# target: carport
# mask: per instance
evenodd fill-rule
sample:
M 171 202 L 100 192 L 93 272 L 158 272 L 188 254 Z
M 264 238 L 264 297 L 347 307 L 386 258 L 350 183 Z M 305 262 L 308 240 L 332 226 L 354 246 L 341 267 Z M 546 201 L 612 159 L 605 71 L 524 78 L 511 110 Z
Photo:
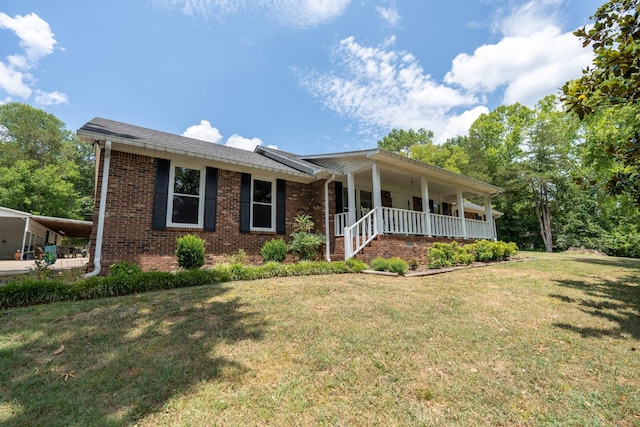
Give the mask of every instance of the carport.
M 92 228 L 92 222 L 34 215 L 12 209 L 0 207 L 0 260 L 13 260 L 18 249 L 23 254 L 32 253 L 36 247 L 43 248 L 48 245 L 59 245 L 64 237 L 89 239 Z

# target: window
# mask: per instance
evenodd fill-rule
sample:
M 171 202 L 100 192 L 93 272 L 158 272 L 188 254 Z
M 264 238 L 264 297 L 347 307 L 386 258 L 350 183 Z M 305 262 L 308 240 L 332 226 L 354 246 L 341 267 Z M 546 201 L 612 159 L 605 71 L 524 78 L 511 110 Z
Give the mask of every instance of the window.
M 349 210 L 349 200 L 348 193 L 349 189 L 347 187 L 343 187 L 342 192 L 342 198 L 343 212 L 348 212 Z
M 275 231 L 275 227 L 274 223 L 275 217 L 274 188 L 274 182 L 257 179 L 253 179 L 252 183 L 251 202 L 251 230 Z
M 203 203 L 202 199 L 204 178 L 204 173 L 198 169 L 193 169 L 186 167 L 174 165 L 171 170 L 169 194 L 169 207 L 170 217 L 166 218 L 169 226 L 188 226 L 201 227 L 203 215 Z
M 360 203 L 361 207 L 367 209 L 371 210 L 373 208 L 372 197 L 372 192 L 370 191 L 360 190 Z

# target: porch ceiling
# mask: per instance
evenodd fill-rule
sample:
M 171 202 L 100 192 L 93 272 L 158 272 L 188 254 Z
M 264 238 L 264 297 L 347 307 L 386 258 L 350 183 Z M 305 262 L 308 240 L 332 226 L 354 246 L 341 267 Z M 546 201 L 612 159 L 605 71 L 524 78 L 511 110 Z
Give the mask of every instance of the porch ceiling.
M 320 155 L 303 156 L 304 159 L 313 163 L 339 171 L 345 174 L 354 173 L 358 181 L 371 181 L 371 169 L 374 162 L 378 165 L 381 176 L 381 187 L 388 189 L 393 188 L 400 189 L 409 194 L 420 195 L 420 176 L 428 179 L 430 193 L 438 193 L 441 197 L 455 199 L 457 188 L 462 188 L 464 197 L 487 194 L 492 195 L 502 192 L 502 188 L 419 161 L 380 149 L 373 149 L 361 151 Z M 413 187 L 410 185 L 413 177 Z
M 384 167 L 380 167 L 380 171 L 381 189 L 388 191 L 392 191 L 415 196 L 421 198 L 421 177 L 417 174 L 413 174 Z M 433 180 L 428 180 L 429 192 L 431 196 L 435 196 L 442 201 L 455 201 L 457 197 L 457 187 L 454 185 Z M 359 173 L 355 174 L 356 182 L 361 184 L 364 182 L 371 182 L 371 171 L 367 170 Z M 463 197 L 470 197 L 478 195 L 479 193 L 463 189 Z

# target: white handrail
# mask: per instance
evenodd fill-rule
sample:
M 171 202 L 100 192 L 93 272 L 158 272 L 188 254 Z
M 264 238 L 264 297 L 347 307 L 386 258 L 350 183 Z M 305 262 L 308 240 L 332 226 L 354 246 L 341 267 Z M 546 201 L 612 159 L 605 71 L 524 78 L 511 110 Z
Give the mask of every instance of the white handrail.
M 344 236 L 345 259 L 349 259 L 358 253 L 379 234 L 416 235 L 439 237 L 475 239 L 495 239 L 495 234 L 493 222 L 469 219 L 464 219 L 464 229 L 463 225 L 463 219 L 458 217 L 392 208 L 384 207 L 380 209 L 373 209 L 353 225 L 348 226 L 348 215 L 344 213 L 334 215 L 335 236 Z M 378 215 L 381 215 L 381 230 L 378 229 Z M 427 221 L 430 221 L 430 227 L 428 227 Z
M 369 213 L 362 217 L 361 219 L 351 226 L 344 228 L 345 260 L 348 260 L 358 253 L 367 245 L 379 234 L 377 222 L 377 209 L 372 209 Z

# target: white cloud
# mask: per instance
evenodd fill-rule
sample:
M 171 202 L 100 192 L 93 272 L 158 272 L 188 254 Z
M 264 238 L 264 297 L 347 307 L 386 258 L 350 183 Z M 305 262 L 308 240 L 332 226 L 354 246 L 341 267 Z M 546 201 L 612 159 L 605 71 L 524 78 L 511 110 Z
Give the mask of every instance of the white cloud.
M 297 71 L 301 85 L 328 108 L 341 115 L 359 121 L 362 133 L 376 136 L 381 132 L 388 132 L 391 128 L 414 129 L 425 128 L 433 131 L 438 142 L 444 141 L 446 135 L 456 129 L 471 116 L 480 114 L 476 108 L 467 114 L 465 110 L 478 105 L 479 99 L 475 96 L 438 83 L 430 75 L 426 74 L 415 57 L 411 53 L 391 50 L 392 38 L 378 47 L 367 47 L 357 43 L 352 36 L 340 42 L 334 53 L 338 67 L 334 72 Z M 460 133 L 467 133 L 465 128 Z
M 211 126 L 210 122 L 206 120 L 201 120 L 200 124 L 191 126 L 183 132 L 183 136 L 197 139 L 215 143 L 219 143 L 223 138 L 221 134 L 217 128 Z
M 32 70 L 37 66 L 39 60 L 52 53 L 57 42 L 48 23 L 34 13 L 23 16 L 17 15 L 13 18 L 0 11 L 0 29 L 5 29 L 13 31 L 19 39 L 19 47 L 23 49 L 23 53 L 10 55 L 6 57 L 6 62 L 0 61 L 0 89 L 11 95 L 26 99 L 32 95 L 36 81 L 32 74 Z M 68 102 L 66 94 L 55 91 L 48 93 L 36 89 L 36 103 L 43 105 L 50 105 Z
M 297 28 L 306 28 L 315 27 L 332 21 L 342 14 L 352 0 L 255 0 L 251 1 L 245 0 L 155 0 L 155 3 L 165 7 L 175 8 L 190 16 L 216 17 L 223 18 L 224 16 L 246 12 L 264 11 L 286 26 Z
M 209 121 L 201 119 L 200 124 L 191 126 L 184 131 L 182 135 L 188 137 L 210 142 L 215 143 L 222 143 L 224 138 L 217 128 L 213 127 Z M 246 138 L 234 133 L 223 145 L 250 151 L 253 151 L 258 145 L 262 145 L 263 141 L 259 138 Z M 277 149 L 277 146 L 269 145 L 268 147 Z
M 475 92 L 488 93 L 504 88 L 503 103 L 508 104 L 518 102 L 531 106 L 546 95 L 558 92 L 559 87 L 567 81 L 580 76 L 580 70 L 591 63 L 593 56 L 589 50 L 582 48 L 581 41 L 570 32 L 563 32 L 556 23 L 557 18 L 553 8 L 559 4 L 559 0 L 533 0 L 513 10 L 511 14 L 500 19 L 495 26 L 504 36 L 498 43 L 480 46 L 471 54 L 461 53 L 453 60 L 451 69 L 444 78 L 445 82 L 452 85 L 458 85 L 467 90 Z
M 449 117 L 445 127 L 439 136 L 438 141 L 445 141 L 446 139 L 453 138 L 460 135 L 466 135 L 468 132 L 471 126 L 480 115 L 489 113 L 489 109 L 484 106 L 478 106 L 470 110 L 464 111 L 462 114 Z
M 390 7 L 386 8 L 378 6 L 375 8 L 378 13 L 383 20 L 387 22 L 390 26 L 394 27 L 398 25 L 401 19 L 401 17 L 394 2 Z
M 26 99 L 32 94 L 29 85 L 24 81 L 27 80 L 27 75 L 11 66 L 7 66 L 0 60 L 0 89 L 2 89 L 10 95 L 14 95 Z
M 236 134 L 234 134 L 230 137 L 229 137 L 225 145 L 232 147 L 250 151 L 253 151 L 258 145 L 262 145 L 262 140 L 259 138 L 246 138 Z
M 68 103 L 68 99 L 66 95 L 62 93 L 55 91 L 47 93 L 40 90 L 36 90 L 36 96 L 35 100 L 38 105 L 46 106 L 59 104 L 64 103 Z
M 20 45 L 25 51 L 27 57 L 31 63 L 38 61 L 39 59 L 52 53 L 53 52 L 56 41 L 48 23 L 34 13 L 23 16 L 18 15 L 14 18 L 0 12 L 0 28 L 13 30 L 20 40 Z

